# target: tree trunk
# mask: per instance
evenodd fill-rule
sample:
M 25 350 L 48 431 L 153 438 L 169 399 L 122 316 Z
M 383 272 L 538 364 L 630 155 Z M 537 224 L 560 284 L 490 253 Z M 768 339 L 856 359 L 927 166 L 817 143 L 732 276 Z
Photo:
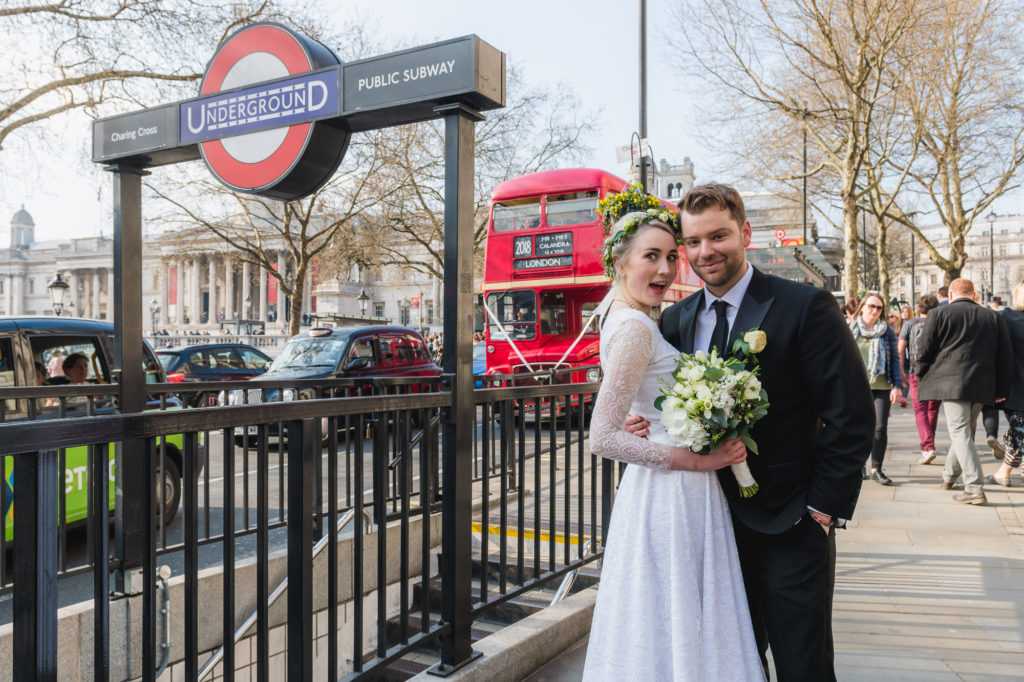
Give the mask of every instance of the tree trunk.
M 292 295 L 289 302 L 290 319 L 289 322 L 289 337 L 295 336 L 300 330 L 302 310 L 302 304 L 304 296 L 305 282 L 307 267 L 305 263 L 297 264 L 294 279 L 294 283 L 292 289 Z
M 890 305 L 890 281 L 888 261 L 886 255 L 887 249 L 888 225 L 881 221 L 878 221 L 876 231 L 876 246 L 875 251 L 876 255 L 879 286 L 879 290 L 883 297 L 883 301 L 886 307 L 886 312 L 882 315 L 887 319 L 887 312 Z
M 846 301 L 852 300 L 857 296 L 858 286 L 858 244 L 857 229 L 858 207 L 852 190 L 843 192 L 844 257 L 843 280 L 843 285 Z M 844 190 L 847 183 L 844 182 Z

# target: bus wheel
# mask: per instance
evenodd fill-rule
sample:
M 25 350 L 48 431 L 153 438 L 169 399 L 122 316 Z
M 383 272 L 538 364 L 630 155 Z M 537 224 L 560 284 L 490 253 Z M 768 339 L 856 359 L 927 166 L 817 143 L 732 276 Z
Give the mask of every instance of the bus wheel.
M 182 486 L 182 477 L 176 462 L 169 457 L 164 460 L 162 481 L 158 481 L 155 488 L 155 495 L 157 504 L 162 505 L 164 526 L 169 525 L 176 515 L 181 498 Z

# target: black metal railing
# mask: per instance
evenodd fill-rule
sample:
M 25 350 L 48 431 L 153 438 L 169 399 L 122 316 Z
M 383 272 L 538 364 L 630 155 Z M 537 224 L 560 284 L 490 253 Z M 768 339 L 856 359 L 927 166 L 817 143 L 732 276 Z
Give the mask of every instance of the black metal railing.
M 207 654 L 240 637 L 253 637 L 252 674 L 267 675 L 271 664 L 270 629 L 286 626 L 288 679 L 309 679 L 314 641 L 322 643 L 333 678 L 378 675 L 383 668 L 410 669 L 403 656 L 436 654 L 442 641 L 459 635 L 439 615 L 447 595 L 437 579 L 446 562 L 472 565 L 472 618 L 500 620 L 509 616 L 509 604 L 598 558 L 619 468 L 590 456 L 585 443 L 595 385 L 548 381 L 541 385 L 475 390 L 473 414 L 453 416 L 451 394 L 439 391 L 437 380 L 405 379 L 258 382 L 263 392 L 256 397 L 249 382 L 150 385 L 152 410 L 124 416 L 107 409 L 116 391 L 107 386 L 0 389 L 0 401 L 87 398 L 94 407 L 48 418 L 8 420 L 0 426 L 4 487 L 0 494 L 5 511 L 13 498 L 13 540 L 1 540 L 13 558 L 13 571 L 0 565 L 0 589 L 13 593 L 14 670 L 36 670 L 39 680 L 56 673 L 57 580 L 62 599 L 74 600 L 74 580 L 93 605 L 94 676 L 154 678 L 161 652 L 158 643 L 157 567 L 164 562 L 178 577 L 184 628 L 170 639 L 171 661 L 183 661 L 187 679 L 196 679 Z M 144 557 L 111 556 L 108 528 L 111 444 L 142 439 L 146 481 L 165 481 L 168 472 L 180 474 L 180 506 L 166 510 L 169 492 L 159 485 L 137 492 L 151 516 L 145 520 Z M 446 474 L 440 463 L 444 420 L 473 431 L 471 491 L 473 513 L 457 522 L 472 528 L 472 542 L 448 557 L 439 553 Z M 141 658 L 127 661 L 110 660 L 110 605 L 121 598 L 142 601 Z M 70 452 L 87 454 L 81 479 L 88 492 L 84 549 L 67 518 L 67 488 L 57 484 Z M 242 404 L 182 410 L 176 393 L 222 391 Z M 139 566 L 141 594 L 110 594 L 110 574 L 109 570 Z M 220 627 L 210 632 L 210 603 L 199 604 L 199 593 L 212 594 L 205 569 L 219 566 Z M 273 615 L 267 601 L 284 574 L 288 578 L 286 615 Z M 226 680 L 237 666 L 232 645 L 219 654 Z M 239 609 L 251 607 L 250 632 L 239 632 Z M 339 523 L 346 515 L 372 518 L 372 526 Z M 326 539 L 325 550 L 315 566 L 313 545 Z M 18 514 L 22 507 L 52 510 L 53 514 Z M 310 400 L 283 400 L 285 388 Z M 255 579 L 238 578 L 254 564 Z M 276 401 L 246 404 L 251 397 Z

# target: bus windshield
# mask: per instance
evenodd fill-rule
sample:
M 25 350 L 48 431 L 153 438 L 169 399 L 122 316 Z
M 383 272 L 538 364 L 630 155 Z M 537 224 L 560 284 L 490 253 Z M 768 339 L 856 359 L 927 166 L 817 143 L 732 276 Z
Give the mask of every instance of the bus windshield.
M 566 297 L 564 292 L 557 292 L 545 291 L 540 294 L 540 319 L 542 335 L 563 335 L 568 334 L 566 308 Z
M 552 195 L 547 196 L 545 212 L 547 225 L 552 227 L 591 223 L 598 221 L 597 207 L 598 201 L 598 192 L 594 190 Z
M 535 228 L 540 226 L 541 209 L 540 198 L 536 197 L 524 199 L 505 201 L 493 204 L 493 224 L 495 232 L 501 232 Z
M 536 337 L 537 310 L 535 292 L 530 290 L 519 290 L 488 294 L 486 302 L 487 306 L 500 322 L 506 334 L 513 339 L 532 339 Z M 490 319 L 489 335 L 492 340 L 502 340 L 506 338 L 494 320 Z

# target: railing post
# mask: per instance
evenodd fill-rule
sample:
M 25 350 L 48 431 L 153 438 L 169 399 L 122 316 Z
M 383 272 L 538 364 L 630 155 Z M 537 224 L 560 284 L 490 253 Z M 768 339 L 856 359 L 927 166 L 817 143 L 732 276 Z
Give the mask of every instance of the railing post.
M 141 178 L 149 173 L 138 167 L 120 164 L 109 167 L 113 174 L 113 227 L 114 325 L 115 344 L 113 361 L 115 376 L 120 383 L 119 409 L 122 414 L 144 412 L 146 399 L 142 343 L 142 211 Z M 120 563 L 115 589 L 123 593 L 131 592 L 125 575 L 143 565 L 145 555 L 145 523 L 152 521 L 139 492 L 146 484 L 143 457 L 145 450 L 142 440 L 129 440 L 117 445 L 115 475 L 115 547 Z
M 313 506 L 315 458 L 318 454 L 314 425 L 311 419 L 287 421 L 288 501 L 288 591 L 287 602 L 288 682 L 311 682 L 313 662 L 312 651 L 313 630 L 312 625 Z
M 442 447 L 442 533 L 440 565 L 442 586 L 441 607 L 442 619 L 451 627 L 441 641 L 441 661 L 427 672 L 445 677 L 477 657 L 471 647 L 472 604 L 471 595 L 472 565 L 472 449 L 474 414 L 472 361 L 473 307 L 473 219 L 475 123 L 483 117 L 461 105 L 453 104 L 435 110 L 445 118 L 445 162 L 444 323 L 443 388 L 450 390 L 452 402 L 444 413 Z
M 17 676 L 42 682 L 56 681 L 57 677 L 57 493 L 60 484 L 57 471 L 58 451 L 50 450 L 14 456 L 13 478 L 17 495 L 13 523 L 17 546 L 14 551 L 13 644 L 14 652 L 13 669 Z

